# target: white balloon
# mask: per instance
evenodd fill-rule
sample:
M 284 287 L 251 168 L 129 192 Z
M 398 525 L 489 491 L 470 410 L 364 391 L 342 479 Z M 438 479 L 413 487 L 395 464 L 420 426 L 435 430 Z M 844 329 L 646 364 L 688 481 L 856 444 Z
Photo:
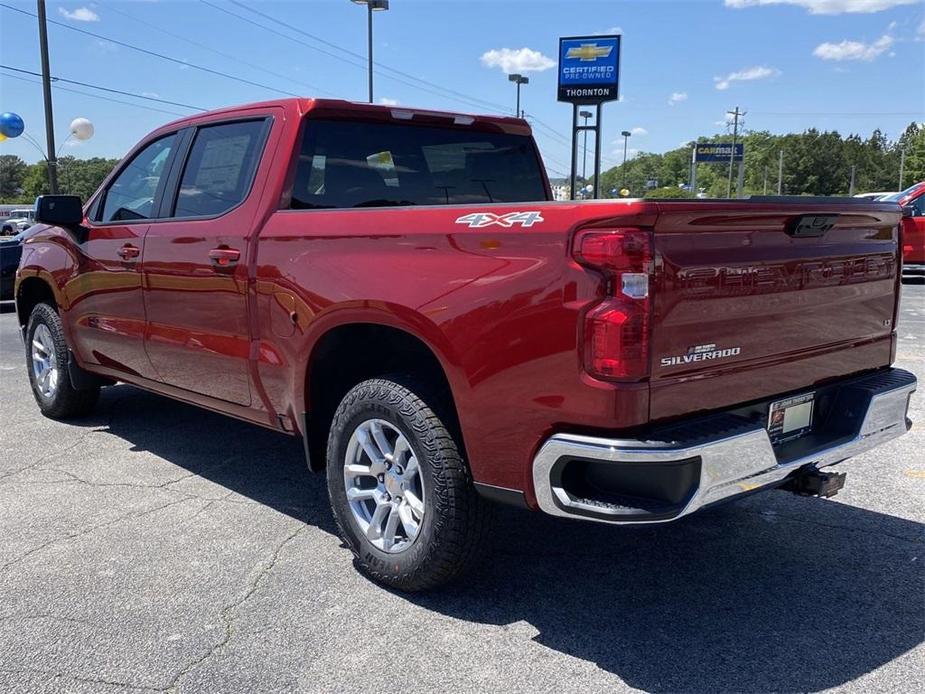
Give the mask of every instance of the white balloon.
M 73 120 L 70 125 L 70 131 L 75 139 L 82 141 L 90 139 L 94 134 L 94 127 L 91 121 L 82 117 L 78 117 Z

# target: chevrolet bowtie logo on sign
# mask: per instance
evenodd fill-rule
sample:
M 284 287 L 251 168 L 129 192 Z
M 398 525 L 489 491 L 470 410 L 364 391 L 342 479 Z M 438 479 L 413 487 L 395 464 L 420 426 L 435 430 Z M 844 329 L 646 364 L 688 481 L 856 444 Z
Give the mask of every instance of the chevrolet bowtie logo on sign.
M 593 61 L 599 58 L 608 57 L 612 52 L 615 46 L 600 46 L 595 43 L 582 44 L 577 47 L 569 47 L 566 58 L 576 58 L 582 61 Z
M 558 92 L 558 100 L 579 104 L 596 104 L 618 99 L 619 70 L 621 37 L 616 36 L 593 36 L 560 38 Z

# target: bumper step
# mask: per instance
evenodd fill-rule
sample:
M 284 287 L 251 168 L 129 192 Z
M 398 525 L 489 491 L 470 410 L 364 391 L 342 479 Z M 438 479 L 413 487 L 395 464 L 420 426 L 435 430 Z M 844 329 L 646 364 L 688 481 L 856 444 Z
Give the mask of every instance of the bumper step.
M 815 495 L 832 495 L 843 486 L 845 477 L 817 472 L 904 434 L 912 426 L 907 417 L 909 399 L 917 384 L 914 375 L 901 369 L 890 369 L 846 380 L 821 387 L 837 402 L 837 409 L 853 413 L 830 431 L 813 432 L 814 446 L 773 446 L 763 423 L 725 412 L 654 429 L 646 439 L 623 439 L 564 434 L 553 435 L 541 447 L 533 462 L 533 484 L 540 509 L 551 515 L 582 518 L 617 524 L 657 523 L 675 520 L 699 509 L 767 487 L 775 487 L 804 476 L 800 489 Z M 605 490 L 591 495 L 588 489 Z

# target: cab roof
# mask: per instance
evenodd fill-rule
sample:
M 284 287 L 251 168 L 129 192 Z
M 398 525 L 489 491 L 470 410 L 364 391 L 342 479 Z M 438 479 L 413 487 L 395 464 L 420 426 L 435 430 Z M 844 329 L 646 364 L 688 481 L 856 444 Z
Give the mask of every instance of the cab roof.
M 449 121 L 457 125 L 492 125 L 506 132 L 529 135 L 532 131 L 526 120 L 514 117 L 444 111 L 402 106 L 380 105 L 336 99 L 321 99 L 298 97 L 289 97 L 222 108 L 201 112 L 172 121 L 158 129 L 182 127 L 195 124 L 201 121 L 236 115 L 259 109 L 280 108 L 300 116 L 315 112 L 331 117 L 344 116 L 380 120 L 437 124 Z

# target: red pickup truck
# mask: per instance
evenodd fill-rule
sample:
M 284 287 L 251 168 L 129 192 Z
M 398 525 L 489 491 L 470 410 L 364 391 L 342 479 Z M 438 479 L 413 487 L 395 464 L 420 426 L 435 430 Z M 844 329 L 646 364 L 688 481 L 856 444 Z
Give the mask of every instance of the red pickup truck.
M 903 264 L 902 272 L 903 276 L 913 278 L 925 278 L 925 181 L 915 184 L 903 191 L 881 198 L 882 201 L 895 202 L 902 206 L 903 220 L 901 237 Z
M 326 472 L 331 504 L 343 538 L 368 576 L 394 587 L 418 591 L 452 579 L 473 563 L 491 530 L 492 501 L 504 501 L 559 516 L 621 524 L 666 522 L 755 490 L 783 486 L 799 493 L 830 495 L 842 485 L 843 475 L 819 470 L 903 434 L 915 377 L 891 366 L 896 350 L 900 207 L 894 204 L 831 198 L 553 202 L 537 147 L 524 120 L 421 111 L 324 100 L 292 99 L 211 112 L 171 123 L 150 134 L 128 155 L 85 206 L 73 196 L 44 196 L 37 201 L 38 228 L 26 242 L 17 276 L 16 303 L 34 395 L 42 412 L 57 419 L 80 415 L 93 408 L 101 386 L 121 381 L 303 438 L 310 469 Z

